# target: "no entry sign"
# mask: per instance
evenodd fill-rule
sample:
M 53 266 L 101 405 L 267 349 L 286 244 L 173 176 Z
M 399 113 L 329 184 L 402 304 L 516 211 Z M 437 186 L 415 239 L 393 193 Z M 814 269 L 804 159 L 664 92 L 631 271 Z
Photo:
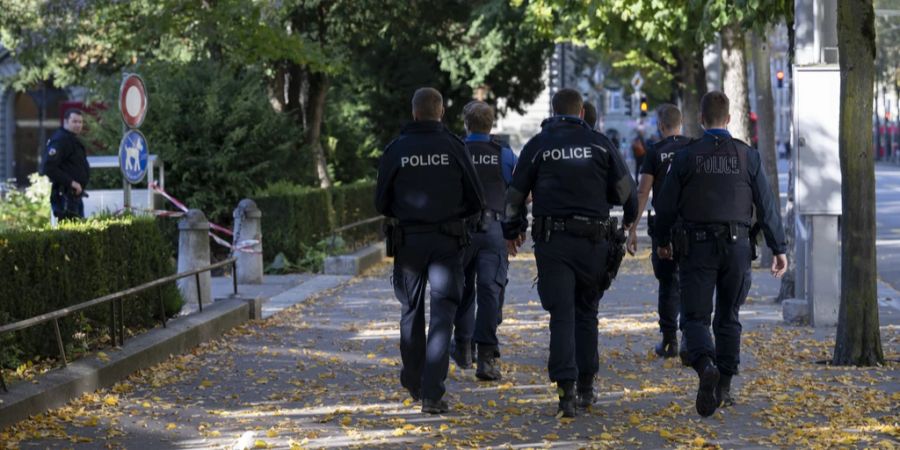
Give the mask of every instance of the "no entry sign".
M 148 99 L 144 83 L 140 76 L 134 74 L 130 74 L 125 76 L 120 89 L 119 100 L 119 108 L 124 122 L 130 129 L 138 128 L 144 120 L 148 105 Z

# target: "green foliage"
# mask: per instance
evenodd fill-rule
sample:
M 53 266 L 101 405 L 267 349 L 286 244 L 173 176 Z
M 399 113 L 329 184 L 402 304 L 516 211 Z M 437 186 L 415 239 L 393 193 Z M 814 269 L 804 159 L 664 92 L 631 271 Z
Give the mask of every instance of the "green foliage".
M 160 63 L 147 66 L 140 71 L 147 85 L 150 102 L 147 117 L 141 128 L 147 139 L 151 153 L 160 155 L 165 164 L 166 190 L 192 208 L 201 209 L 212 222 L 227 224 L 231 222 L 231 213 L 241 198 L 277 179 L 297 179 L 286 167 L 296 164 L 296 148 L 300 139 L 300 128 L 290 116 L 276 112 L 268 101 L 261 74 L 253 69 L 232 72 L 211 61 L 199 61 L 191 64 Z M 121 121 L 116 108 L 109 108 L 103 113 L 99 124 L 89 121 L 92 131 L 88 139 L 101 143 L 111 155 L 117 151 L 121 135 Z M 108 184 L 120 185 L 119 176 L 113 171 L 107 171 Z M 118 91 L 110 86 L 107 102 L 113 104 Z M 118 76 L 109 83 L 118 87 Z M 103 175 L 98 174 L 98 184 Z
M 374 208 L 375 181 L 362 181 L 356 183 L 334 187 L 331 192 L 336 223 L 339 227 L 381 215 Z M 370 224 L 358 226 L 342 232 L 340 236 L 352 247 L 359 243 L 371 242 L 381 236 L 381 220 Z
M 34 173 L 29 176 L 30 185 L 24 192 L 17 189 L 14 183 L 7 183 L 0 191 L 5 191 L 5 197 L 0 202 L 0 232 L 15 229 L 28 229 L 45 227 L 50 221 L 50 206 L 49 201 L 51 186 L 46 177 Z
M 0 317 L 0 324 L 19 321 L 122 290 L 174 273 L 175 269 L 168 244 L 164 240 L 154 219 L 125 217 L 62 223 L 58 229 L 16 230 L 0 233 Z M 160 320 L 159 294 L 163 298 L 168 316 L 175 315 L 183 303 L 175 284 L 163 287 L 161 294 L 154 289 L 124 300 L 126 327 L 152 327 Z M 0 337 L 4 351 L 0 356 L 2 363 L 13 363 L 19 356 L 30 359 L 35 355 L 58 356 L 53 325 L 48 323 Z M 70 351 L 76 344 L 75 335 L 89 332 L 102 334 L 108 332 L 109 305 L 103 305 L 86 309 L 59 322 L 63 338 Z

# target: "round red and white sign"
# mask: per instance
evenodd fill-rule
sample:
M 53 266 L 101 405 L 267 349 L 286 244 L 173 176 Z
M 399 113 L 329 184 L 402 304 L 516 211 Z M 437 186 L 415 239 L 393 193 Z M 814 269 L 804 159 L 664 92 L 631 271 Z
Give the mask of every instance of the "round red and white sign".
M 136 128 L 141 125 L 145 117 L 148 105 L 148 100 L 144 83 L 140 76 L 136 74 L 129 74 L 124 77 L 120 90 L 119 101 L 119 108 L 124 122 L 130 128 Z

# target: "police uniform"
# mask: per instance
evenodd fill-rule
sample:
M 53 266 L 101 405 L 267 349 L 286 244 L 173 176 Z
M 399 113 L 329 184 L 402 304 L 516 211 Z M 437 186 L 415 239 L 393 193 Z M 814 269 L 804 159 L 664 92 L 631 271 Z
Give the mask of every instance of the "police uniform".
M 677 266 L 674 260 L 663 260 L 657 256 L 658 240 L 654 234 L 655 217 L 651 213 L 648 217 L 648 233 L 651 237 L 652 247 L 651 260 L 654 274 L 658 281 L 658 313 L 660 330 L 664 337 L 663 341 L 656 351 L 661 356 L 675 356 L 678 347 L 677 338 L 679 307 L 679 294 Z M 680 150 L 693 141 L 690 137 L 674 135 L 655 142 L 648 150 L 641 168 L 641 173 L 653 176 L 652 196 L 651 205 L 657 210 L 662 187 L 670 164 L 676 152 Z
M 77 218 L 84 217 L 84 210 L 81 195 L 76 195 L 71 186 L 72 181 L 76 181 L 81 185 L 83 190 L 87 187 L 90 176 L 90 169 L 87 159 L 85 147 L 74 133 L 64 128 L 59 128 L 53 134 L 47 143 L 43 152 L 41 164 L 41 173 L 49 178 L 51 182 L 51 193 L 50 202 L 53 213 L 58 219 Z
M 507 282 L 508 256 L 501 225 L 505 203 L 505 191 L 511 179 L 516 157 L 512 150 L 493 141 L 488 134 L 473 133 L 466 137 L 466 144 L 485 194 L 486 209 L 480 218 L 472 221 L 473 227 L 471 245 L 465 249 L 463 261 L 465 280 L 462 302 L 457 311 L 455 335 L 454 358 L 461 367 L 468 368 L 471 357 L 468 350 L 477 344 L 478 364 L 476 375 L 481 380 L 499 380 L 501 376 L 493 361 L 500 356 L 497 329 L 500 322 L 503 290 Z
M 594 131 L 581 119 L 571 116 L 555 116 L 543 122 L 541 132 L 528 142 L 521 153 L 507 196 L 506 217 L 503 227 L 506 239 L 515 239 L 522 230 L 526 197 L 532 192 L 533 234 L 538 275 L 538 291 L 543 308 L 550 313 L 550 352 L 548 364 L 549 377 L 560 387 L 560 411 L 566 416 L 574 415 L 575 399 L 574 384 L 578 382 L 578 404 L 593 402 L 592 379 L 599 369 L 597 315 L 599 302 L 607 275 L 608 240 L 614 228 L 609 217 L 611 206 L 626 204 L 624 222 L 631 223 L 635 219 L 637 206 L 634 180 L 616 148 L 603 134 Z
M 401 329 L 402 385 L 409 390 L 414 399 L 423 398 L 423 412 L 445 412 L 446 405 L 438 406 L 445 391 L 444 383 L 448 368 L 448 347 L 456 311 L 461 299 L 463 282 L 462 255 L 468 236 L 462 219 L 480 213 L 483 209 L 483 191 L 472 164 L 471 158 L 462 141 L 438 121 L 416 121 L 403 128 L 399 137 L 387 146 L 380 160 L 376 192 L 376 210 L 397 222 L 391 231 L 394 259 L 393 282 L 395 293 L 402 306 Z M 425 335 L 425 283 L 431 285 L 430 316 L 427 341 Z
M 683 149 L 674 158 L 660 195 L 656 225 L 659 246 L 667 246 L 672 240 L 678 260 L 681 294 L 682 331 L 685 338 L 689 360 L 700 377 L 697 404 L 698 414 L 710 416 L 723 401 L 730 401 L 730 378 L 738 373 L 741 327 L 738 314 L 751 285 L 751 247 L 749 229 L 754 206 L 768 245 L 775 254 L 784 254 L 787 248 L 779 211 L 768 185 L 758 152 L 739 140 L 733 139 L 725 129 L 713 129 L 706 132 L 702 138 Z M 711 321 L 715 340 L 710 336 L 709 328 Z M 682 221 L 681 225 L 672 228 L 677 219 Z M 715 320 L 710 321 L 714 310 Z

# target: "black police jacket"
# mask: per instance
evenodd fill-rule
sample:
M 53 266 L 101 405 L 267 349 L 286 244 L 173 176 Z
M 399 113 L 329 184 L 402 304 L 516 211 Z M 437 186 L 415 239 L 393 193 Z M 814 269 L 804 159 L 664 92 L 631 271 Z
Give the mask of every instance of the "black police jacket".
M 70 187 L 73 180 L 78 182 L 85 190 L 89 182 L 90 176 L 90 169 L 87 159 L 86 151 L 84 146 L 75 134 L 63 128 L 59 128 L 53 134 L 45 146 L 42 157 L 40 172 L 49 178 L 54 192 L 63 192 Z
M 503 176 L 501 159 L 502 147 L 494 142 L 470 141 L 465 144 L 471 156 L 473 164 L 484 191 L 486 207 L 494 212 L 502 214 L 505 208 L 505 196 L 507 183 Z
M 506 207 L 506 220 L 503 225 L 505 238 L 514 239 L 523 228 L 525 201 L 530 191 L 533 195 L 532 215 L 536 216 L 568 217 L 576 215 L 598 218 L 608 218 L 610 209 L 614 205 L 624 205 L 624 224 L 630 224 L 635 220 L 637 208 L 635 183 L 618 150 L 606 136 L 591 129 L 583 120 L 568 116 L 556 116 L 546 120 L 542 125 L 542 131 L 528 142 L 523 149 L 514 172 L 512 183 L 507 190 Z
M 687 146 L 676 154 L 662 188 L 658 204 L 656 225 L 661 246 L 669 245 L 671 226 L 679 219 L 692 223 L 724 224 L 735 222 L 749 226 L 755 208 L 768 245 L 776 255 L 786 253 L 786 242 L 779 209 L 771 192 L 757 151 L 740 140 L 707 132 L 702 138 Z
M 484 208 L 484 194 L 465 144 L 438 121 L 417 121 L 409 124 L 402 129 L 399 137 L 386 147 L 379 163 L 375 203 L 377 211 L 386 216 L 398 219 L 401 224 L 438 224 L 479 214 Z
M 656 142 L 648 148 L 641 170 L 642 174 L 652 175 L 654 178 L 652 189 L 653 195 L 651 203 L 655 209 L 657 206 L 658 199 L 671 161 L 675 153 L 694 141 L 694 139 L 679 135 L 674 135 Z

